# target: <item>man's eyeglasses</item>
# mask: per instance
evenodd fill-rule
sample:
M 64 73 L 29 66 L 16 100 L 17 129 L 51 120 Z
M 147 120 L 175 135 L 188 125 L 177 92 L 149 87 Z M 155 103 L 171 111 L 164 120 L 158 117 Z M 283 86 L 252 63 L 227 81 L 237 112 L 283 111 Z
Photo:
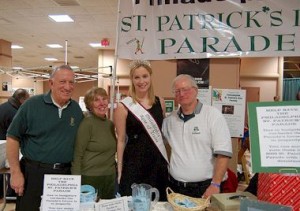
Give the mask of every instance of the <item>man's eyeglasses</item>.
M 184 94 L 188 92 L 193 88 L 196 88 L 194 87 L 183 87 L 185 88 L 175 89 L 174 88 L 173 93 L 176 95 L 180 95 L 180 93 Z

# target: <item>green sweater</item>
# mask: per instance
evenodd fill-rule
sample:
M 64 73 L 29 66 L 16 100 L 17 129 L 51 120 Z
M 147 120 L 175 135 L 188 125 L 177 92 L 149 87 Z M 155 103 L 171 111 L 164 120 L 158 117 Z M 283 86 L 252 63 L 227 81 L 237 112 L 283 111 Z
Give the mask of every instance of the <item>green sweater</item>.
M 72 174 L 90 176 L 99 176 L 112 175 L 116 171 L 115 166 L 116 140 L 114 125 L 110 120 L 106 118 L 102 118 L 98 117 L 93 114 L 91 114 L 84 118 L 80 125 L 78 130 L 76 139 L 74 155 L 74 159 L 72 165 Z

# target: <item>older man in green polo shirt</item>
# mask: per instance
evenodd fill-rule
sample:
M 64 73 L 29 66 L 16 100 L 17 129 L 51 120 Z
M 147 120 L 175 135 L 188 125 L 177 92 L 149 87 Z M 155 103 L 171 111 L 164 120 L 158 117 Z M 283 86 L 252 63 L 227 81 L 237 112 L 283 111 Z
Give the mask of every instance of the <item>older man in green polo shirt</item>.
M 79 125 L 83 118 L 83 114 L 77 102 L 71 99 L 74 90 L 75 76 L 73 70 L 66 64 L 55 69 L 51 75 L 49 80 L 50 90 L 47 94 L 34 96 L 27 100 L 18 111 L 7 132 L 7 156 L 11 170 L 11 186 L 17 194 L 16 211 L 39 211 L 40 204 L 43 191 L 44 174 L 70 174 L 70 170 L 76 133 Z M 19 162 L 19 147 L 24 157 Z

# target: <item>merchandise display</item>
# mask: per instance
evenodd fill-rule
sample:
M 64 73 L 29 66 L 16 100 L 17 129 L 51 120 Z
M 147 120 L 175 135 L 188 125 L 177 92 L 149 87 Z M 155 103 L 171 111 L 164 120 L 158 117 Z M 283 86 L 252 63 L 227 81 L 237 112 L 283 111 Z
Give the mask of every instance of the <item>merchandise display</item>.
M 299 174 L 288 174 L 268 173 L 260 173 L 258 179 L 258 200 L 260 200 L 277 204 L 286 205 L 292 206 L 295 211 L 300 209 L 300 179 Z
M 81 186 L 80 201 L 81 203 L 94 202 L 96 201 L 97 197 L 97 192 L 96 192 L 94 187 L 90 185 L 83 185 Z
M 151 205 L 154 206 L 156 205 L 159 199 L 159 193 L 158 189 L 150 186 L 151 185 L 145 184 L 132 184 L 131 189 L 132 187 L 132 200 L 133 210 L 136 211 L 146 211 L 150 210 Z M 155 197 L 153 201 L 151 201 L 153 193 L 154 195 L 155 193 Z

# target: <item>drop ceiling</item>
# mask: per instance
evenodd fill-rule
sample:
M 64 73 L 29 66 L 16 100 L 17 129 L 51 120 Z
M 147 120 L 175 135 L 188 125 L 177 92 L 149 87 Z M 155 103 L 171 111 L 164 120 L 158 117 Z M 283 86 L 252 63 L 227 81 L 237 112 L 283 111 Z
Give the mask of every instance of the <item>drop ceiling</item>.
M 56 57 L 59 63 L 67 61 L 70 65 L 82 68 L 96 68 L 98 64 L 98 53 L 99 49 L 92 48 L 89 43 L 101 42 L 102 39 L 108 38 L 111 44 L 104 49 L 114 49 L 116 37 L 117 17 L 117 10 L 118 0 L 0 0 L 0 39 L 8 41 L 13 44 L 23 46 L 23 49 L 12 49 L 12 67 L 32 68 L 36 67 L 53 66 L 55 63 L 44 60 L 45 57 Z M 55 23 L 47 17 L 51 14 L 66 14 L 74 19 L 75 23 Z M 60 49 L 52 49 L 46 46 L 46 44 L 59 44 L 64 47 Z
M 60 63 L 66 62 L 66 57 L 68 64 L 79 67 L 80 69 L 97 68 L 98 64 L 98 53 L 99 49 L 92 48 L 89 43 L 101 42 L 102 39 L 108 38 L 111 44 L 104 49 L 115 49 L 118 6 L 118 0 L 0 0 L 0 39 L 7 40 L 13 44 L 23 46 L 23 49 L 12 49 L 12 67 L 20 67 L 29 69 L 34 68 L 42 69 Z M 300 77 L 300 57 L 285 58 L 285 77 Z M 47 18 L 50 15 L 66 14 L 74 19 L 75 23 L 56 23 Z M 46 44 L 59 44 L 64 47 L 60 49 L 52 49 L 46 46 Z M 50 62 L 43 59 L 47 57 L 54 57 L 58 59 L 58 62 Z

